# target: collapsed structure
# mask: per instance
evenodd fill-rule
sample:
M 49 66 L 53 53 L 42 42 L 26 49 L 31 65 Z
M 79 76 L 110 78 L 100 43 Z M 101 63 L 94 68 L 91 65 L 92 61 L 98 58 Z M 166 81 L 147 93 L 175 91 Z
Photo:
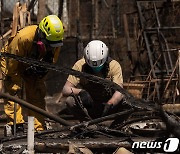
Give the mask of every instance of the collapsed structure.
M 75 21 L 71 16 L 73 8 L 72 1 L 62 3 L 65 8 L 62 17 L 65 21 L 66 35 L 67 44 L 75 44 L 76 50 L 71 48 L 74 58 L 77 59 L 82 56 L 83 42 L 87 42 L 87 40 L 97 38 L 109 41 L 112 56 L 119 55 L 115 58 L 119 60 L 124 70 L 125 81 L 124 86 L 125 90 L 116 85 L 98 78 L 93 78 L 92 76 L 71 70 L 66 67 L 56 67 L 48 64 L 44 64 L 34 61 L 15 56 L 11 55 L 1 55 L 21 61 L 44 67 L 56 72 L 61 72 L 61 78 L 63 72 L 64 78 L 69 74 L 86 77 L 96 82 L 100 82 L 110 89 L 113 88 L 119 91 L 125 95 L 125 104 L 129 105 L 131 109 L 123 112 L 75 125 L 67 121 L 70 115 L 63 117 L 63 112 L 58 113 L 58 116 L 54 116 L 53 114 L 40 110 L 34 106 L 28 106 L 27 103 L 3 93 L 0 93 L 1 98 L 11 99 L 20 104 L 42 114 L 51 120 L 47 119 L 52 126 L 59 126 L 55 129 L 36 134 L 35 151 L 40 152 L 52 152 L 67 151 L 69 144 L 75 142 L 83 145 L 95 151 L 103 152 L 103 150 L 108 148 L 111 153 L 119 147 L 124 147 L 135 152 L 143 149 L 132 149 L 132 141 L 144 141 L 145 136 L 147 141 L 156 141 L 158 139 L 163 143 L 171 133 L 176 138 L 180 137 L 179 127 L 180 99 L 179 93 L 180 87 L 180 51 L 178 35 L 180 28 L 178 18 L 180 14 L 178 9 L 180 5 L 179 1 L 141 1 L 137 0 L 133 2 L 133 6 L 134 10 L 130 12 L 126 12 L 120 15 L 120 6 L 124 3 L 117 1 L 92 1 L 85 2 L 77 1 L 77 17 Z M 5 33 L 1 39 L 13 34 L 17 32 L 18 28 L 30 24 L 30 10 L 34 5 L 35 1 L 31 1 L 28 7 L 17 3 L 14 8 L 12 28 Z M 1 152 L 16 151 L 23 152 L 26 148 L 26 136 L 15 137 L 1 139 L 2 145 Z M 90 25 L 85 22 L 83 24 L 80 14 L 84 5 L 91 6 L 91 18 L 93 19 Z M 111 121 L 120 118 L 125 114 L 129 114 L 129 118 L 122 123 L 118 123 L 111 128 L 109 125 L 101 125 L 105 121 Z M 143 152 L 162 152 L 162 149 L 147 149 Z M 116 49 L 121 43 L 121 49 L 125 46 L 126 50 L 121 53 Z M 120 29 L 121 21 L 123 21 L 123 29 Z M 55 88 L 51 84 L 48 89 Z M 124 69 L 129 66 L 130 70 Z M 18 142 L 14 145 L 14 140 Z M 20 25 L 19 23 L 17 19 L 20 19 Z M 103 13 L 104 18 L 101 20 Z M 66 10 L 68 8 L 69 12 Z

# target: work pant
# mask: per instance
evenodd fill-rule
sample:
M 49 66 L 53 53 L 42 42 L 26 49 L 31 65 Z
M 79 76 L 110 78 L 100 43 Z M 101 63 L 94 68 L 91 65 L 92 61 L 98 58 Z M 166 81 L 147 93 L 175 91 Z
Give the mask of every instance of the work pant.
M 70 113 L 74 115 L 74 117 L 78 119 L 81 122 L 102 117 L 103 109 L 104 111 L 104 106 L 105 104 L 97 102 L 93 102 L 93 103 L 91 108 L 87 108 L 83 111 L 82 109 L 78 104 L 76 100 L 73 96 L 68 96 L 65 101 L 66 104 L 68 109 L 69 109 Z M 112 108 L 108 113 L 108 115 L 111 114 L 124 111 L 130 108 L 129 107 L 129 106 L 122 104 L 122 100 L 121 102 Z M 128 119 L 128 118 L 130 114 L 126 114 L 119 116 L 115 117 L 110 126 L 111 128 L 115 127 L 119 124 Z M 88 116 L 85 112 L 83 112 L 87 110 Z M 79 99 L 81 98 L 77 95 L 79 98 Z M 90 115 L 90 119 L 89 117 Z
M 38 107 L 42 109 L 45 109 L 45 99 L 44 101 L 45 93 L 46 93 L 45 86 L 43 81 L 38 79 L 34 79 L 34 80 L 30 78 L 31 79 L 25 79 L 25 89 L 26 101 L 32 104 L 33 105 Z M 15 95 L 21 98 L 22 91 L 21 90 L 22 79 L 18 76 L 15 76 L 5 79 L 4 84 L 5 92 L 7 92 L 11 95 Z M 27 115 L 36 117 L 34 122 L 35 122 L 34 126 L 35 130 L 40 131 L 38 130 L 43 130 L 44 121 L 44 117 L 41 115 L 31 110 L 28 110 L 27 109 L 28 113 Z M 9 118 L 8 117 L 9 121 L 8 124 L 11 125 L 13 125 L 14 119 L 14 102 L 8 100 L 4 101 L 6 102 L 4 108 L 5 112 Z M 20 105 L 18 104 L 16 104 L 16 122 L 17 124 L 24 123 L 24 121 L 22 113 L 22 109 Z
M 38 107 L 42 109 L 45 109 L 45 99 L 46 90 L 44 80 L 37 77 L 29 77 L 21 76 L 17 73 L 11 74 L 11 76 L 5 74 L 9 73 L 8 72 L 8 68 L 6 68 L 6 63 L 5 61 L 1 61 L 1 69 L 3 74 L 4 82 L 4 91 L 10 94 L 10 95 L 17 96 L 20 98 L 21 98 L 22 94 L 22 81 L 24 82 L 25 88 L 25 93 L 26 101 L 32 104 L 33 105 Z M 9 100 L 5 100 L 5 104 L 4 108 L 5 112 L 8 117 L 8 123 L 9 125 L 13 125 L 14 119 L 14 102 Z M 33 111 L 29 110 L 27 115 L 36 117 L 35 118 L 34 125 L 35 130 L 37 130 L 38 131 L 43 130 L 44 122 L 44 117 L 41 115 Z M 22 113 L 22 109 L 20 105 L 18 104 L 16 104 L 16 123 L 19 124 L 24 123 L 24 121 Z
M 70 112 L 81 121 L 84 121 L 89 119 L 87 115 L 78 104 L 76 100 L 73 96 L 68 96 L 65 101 L 66 104 Z M 92 106 L 90 108 L 86 108 L 87 111 L 89 116 L 93 119 L 98 118 L 102 116 L 105 104 L 97 102 L 93 102 Z M 125 109 L 122 104 L 121 101 L 120 103 L 112 108 L 108 113 L 109 114 L 111 114 L 122 111 Z M 77 95 L 77 96 L 79 99 L 81 98 Z

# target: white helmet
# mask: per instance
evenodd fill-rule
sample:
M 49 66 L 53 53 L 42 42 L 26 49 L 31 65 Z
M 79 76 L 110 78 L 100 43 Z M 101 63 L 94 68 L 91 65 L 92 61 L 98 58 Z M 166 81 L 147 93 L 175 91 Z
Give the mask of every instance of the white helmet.
M 96 67 L 100 67 L 106 62 L 108 55 L 108 46 L 107 48 L 106 44 L 99 40 L 94 40 L 90 42 L 89 42 L 85 48 L 84 51 L 84 57 L 87 64 L 91 67 L 96 68 Z

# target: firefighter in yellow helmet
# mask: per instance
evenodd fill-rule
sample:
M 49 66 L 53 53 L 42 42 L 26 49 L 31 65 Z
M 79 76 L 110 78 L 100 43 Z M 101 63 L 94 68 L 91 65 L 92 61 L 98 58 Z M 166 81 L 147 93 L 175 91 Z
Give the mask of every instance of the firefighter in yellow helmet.
M 62 46 L 63 37 L 64 31 L 62 23 L 60 19 L 55 15 L 49 15 L 42 20 L 39 25 L 34 25 L 28 26 L 24 28 L 17 32 L 15 36 L 10 37 L 5 45 L 0 52 L 4 52 L 24 57 L 31 58 L 42 61 L 50 63 L 56 63 L 60 50 L 60 46 Z M 45 99 L 44 99 L 46 92 L 45 85 L 44 80 L 45 82 L 45 77 L 48 72 L 47 68 L 36 67 L 32 65 L 19 62 L 19 61 L 2 56 L 0 64 L 1 68 L 4 78 L 4 90 L 10 94 L 16 96 L 20 97 L 22 93 L 22 81 L 24 82 L 25 88 L 25 95 L 27 102 L 28 102 L 42 109 L 45 109 Z M 8 117 L 8 126 L 13 128 L 14 114 L 14 102 L 10 101 L 7 101 L 4 106 L 5 112 Z M 35 123 L 34 127 L 36 131 L 44 130 L 44 117 L 36 112 L 29 110 L 27 114 L 35 117 Z M 23 129 L 23 125 L 24 121 L 22 113 L 22 109 L 20 105 L 16 104 L 16 123 L 17 123 L 16 127 L 17 131 Z

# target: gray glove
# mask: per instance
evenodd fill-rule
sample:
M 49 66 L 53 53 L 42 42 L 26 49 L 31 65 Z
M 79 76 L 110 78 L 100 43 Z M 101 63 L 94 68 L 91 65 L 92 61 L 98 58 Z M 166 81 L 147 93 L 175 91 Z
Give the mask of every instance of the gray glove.
M 93 104 L 93 100 L 90 95 L 86 90 L 81 90 L 78 95 L 79 95 L 84 106 L 84 107 L 89 108 L 91 108 Z
M 108 115 L 109 111 L 113 108 L 113 104 L 108 104 L 106 103 L 104 107 L 103 114 L 102 112 L 102 117 Z

